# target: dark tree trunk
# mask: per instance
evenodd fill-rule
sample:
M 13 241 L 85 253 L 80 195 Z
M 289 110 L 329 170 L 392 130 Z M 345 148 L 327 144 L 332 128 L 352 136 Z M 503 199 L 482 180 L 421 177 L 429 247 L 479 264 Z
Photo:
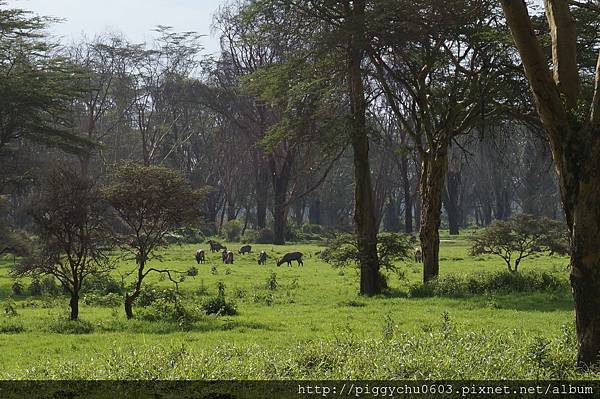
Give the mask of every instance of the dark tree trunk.
M 320 200 L 321 199 L 317 198 L 311 202 L 309 209 L 309 223 L 311 224 L 320 225 L 321 223 L 321 205 Z
M 414 212 L 415 220 L 415 230 L 420 232 L 421 226 L 421 205 L 422 203 L 420 191 L 421 187 L 421 181 L 420 181 L 422 174 L 422 161 L 418 160 L 416 162 L 416 174 L 419 178 L 415 185 L 414 196 L 413 203 L 415 208 Z
M 409 234 L 413 232 L 413 203 L 410 182 L 408 174 L 408 162 L 407 158 L 404 154 L 401 159 L 401 165 L 402 181 L 404 198 L 405 210 L 404 217 L 405 233 Z
M 384 281 L 380 275 L 377 248 L 377 234 L 369 158 L 369 140 L 366 125 L 366 101 L 364 95 L 363 75 L 361 67 L 365 48 L 364 23 L 365 0 L 354 0 L 351 7 L 349 2 L 346 3 L 348 23 L 347 27 L 349 36 L 348 49 L 348 85 L 351 109 L 351 140 L 354 158 L 355 206 L 354 218 L 357 240 L 361 275 L 360 280 L 360 294 L 369 296 L 380 294 L 384 288 Z
M 237 214 L 234 200 L 229 199 L 227 205 L 227 220 L 229 221 L 234 220 L 237 218 Z
M 260 162 L 257 170 L 256 177 L 256 221 L 258 229 L 262 229 L 266 228 L 267 200 L 268 202 L 268 173 L 265 167 L 262 162 Z
M 571 282 L 575 305 L 576 323 L 579 347 L 578 362 L 579 366 L 589 366 L 600 363 L 600 205 L 600 173 L 597 168 L 580 181 L 577 201 L 571 212 L 573 219 L 571 224 L 572 238 L 571 269 Z M 596 165 L 600 164 L 600 156 L 596 156 L 589 164 Z M 600 148 L 600 142 L 596 145 Z
M 448 218 L 449 235 L 459 235 L 459 230 L 461 218 L 461 212 L 459 202 L 460 181 L 461 177 L 459 172 L 453 171 L 448 171 L 446 179 L 446 188 L 444 191 L 443 202 Z
M 273 213 L 273 222 L 274 244 L 284 246 L 287 226 L 287 215 L 288 211 L 287 196 L 290 172 L 290 169 L 294 159 L 294 155 L 290 152 L 279 172 L 277 170 L 277 166 L 275 158 L 272 156 L 270 162 L 273 175 L 272 179 L 273 185 L 274 202 Z
M 79 296 L 78 292 L 75 292 L 71 294 L 70 303 L 70 311 L 71 309 L 70 316 L 70 320 L 78 320 L 79 308 Z
M 439 230 L 441 222 L 441 214 L 442 198 L 447 167 L 447 146 L 442 147 L 435 152 L 429 154 L 423 160 L 421 183 L 421 218 L 420 239 L 422 248 L 423 260 L 423 281 L 427 282 L 436 278 L 439 274 L 439 247 L 440 243 L 439 234 Z
M 127 292 L 126 295 L 124 305 L 126 315 L 127 319 L 132 319 L 134 315 L 133 312 L 133 305 L 135 301 L 139 295 L 139 291 L 136 291 L 130 295 Z

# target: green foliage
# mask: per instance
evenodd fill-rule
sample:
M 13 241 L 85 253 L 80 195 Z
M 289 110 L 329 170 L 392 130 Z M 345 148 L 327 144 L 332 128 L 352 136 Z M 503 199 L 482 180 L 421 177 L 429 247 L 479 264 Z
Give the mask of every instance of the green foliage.
M 251 243 L 268 244 L 272 244 L 274 240 L 274 232 L 268 228 L 264 228 L 257 231 L 253 230 L 247 231 L 245 236 L 247 241 Z
M 0 334 L 18 334 L 26 331 L 25 327 L 21 319 L 10 317 L 12 318 L 4 318 L 0 319 Z
M 178 295 L 176 290 L 171 288 L 162 289 L 149 285 L 147 286 L 142 288 L 139 296 L 137 300 L 138 305 L 144 307 L 152 305 L 155 301 L 162 300 L 168 302 L 175 302 Z
M 63 317 L 59 317 L 52 323 L 48 326 L 48 330 L 53 333 L 60 334 L 90 334 L 94 332 L 95 328 L 91 322 L 83 320 L 71 320 L 67 318 Z
M 276 273 L 272 272 L 267 280 L 267 281 L 265 286 L 267 290 L 273 291 L 277 290 L 278 285 L 277 281 L 277 277 Z
M 86 293 L 83 298 L 83 303 L 89 306 L 110 307 L 116 307 L 122 304 L 123 298 L 121 294 L 112 292 L 103 295 L 95 292 L 90 293 Z
M 29 285 L 28 290 L 29 295 L 35 296 L 39 296 L 43 294 L 43 289 L 41 284 L 38 278 L 34 277 Z
M 522 214 L 516 214 L 505 220 L 496 220 L 488 226 L 471 236 L 472 244 L 470 255 L 492 254 L 501 257 L 506 263 L 509 271 L 517 271 L 522 260 L 534 254 L 545 252 L 551 254 L 557 253 L 563 255 L 569 252 L 569 240 L 565 227 L 562 223 L 547 218 L 535 219 L 532 215 Z M 514 258 L 514 267 L 512 262 Z
M 191 277 L 194 277 L 198 275 L 198 270 L 194 265 L 187 270 L 187 275 Z
M 359 263 L 359 259 L 358 244 L 354 235 L 345 233 L 340 233 L 335 236 L 335 238 L 328 240 L 325 248 L 320 255 L 324 261 L 336 267 L 341 267 Z M 378 236 L 377 248 L 380 266 L 387 269 L 395 269 L 394 263 L 398 261 L 404 260 L 410 257 L 411 245 L 408 236 L 402 234 L 392 233 L 383 233 Z
M 8 317 L 13 317 L 18 315 L 18 313 L 16 309 L 14 300 L 10 297 L 9 297 L 5 300 L 4 305 L 4 315 Z
M 22 282 L 18 280 L 15 280 L 12 285 L 11 288 L 13 295 L 14 295 L 18 296 L 23 294 L 24 292 L 24 287 Z
M 91 292 L 102 295 L 115 294 L 124 294 L 124 288 L 121 282 L 117 281 L 115 278 L 108 274 L 102 274 L 100 275 L 91 275 L 84 281 L 82 291 L 85 292 Z
M 556 274 L 545 272 L 536 272 L 516 273 L 505 271 L 490 273 L 482 272 L 468 275 L 454 274 L 445 275 L 427 283 L 416 283 L 409 286 L 409 297 L 430 297 L 434 296 L 453 297 L 466 297 L 491 293 L 497 293 L 504 294 L 522 292 L 554 292 L 559 291 L 568 292 L 570 286 L 568 281 Z
M 227 241 L 232 242 L 238 242 L 240 239 L 242 230 L 242 226 L 240 221 L 236 219 L 230 220 L 225 222 L 222 227 L 222 232 Z
M 228 302 L 225 297 L 225 288 L 224 283 L 220 282 L 217 284 L 218 292 L 217 296 L 209 299 L 205 301 L 202 305 L 202 310 L 207 314 L 213 314 L 218 316 L 225 315 L 234 315 L 238 313 L 234 304 Z

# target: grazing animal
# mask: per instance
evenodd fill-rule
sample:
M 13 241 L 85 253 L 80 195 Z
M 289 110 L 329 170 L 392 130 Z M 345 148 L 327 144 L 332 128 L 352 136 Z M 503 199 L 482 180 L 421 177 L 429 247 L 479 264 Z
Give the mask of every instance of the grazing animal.
M 250 245 L 245 245 L 241 247 L 238 252 L 243 255 L 243 254 L 250 253 L 252 248 Z
M 234 253 L 231 251 L 227 251 L 226 255 L 225 264 L 233 264 L 234 262 Z
M 211 246 L 210 247 L 211 252 L 217 252 L 222 250 L 226 250 L 227 248 L 221 244 L 213 240 L 209 240 L 207 243 Z
M 221 252 L 221 256 L 223 264 L 224 263 L 226 263 L 228 254 L 228 251 L 225 249 L 224 248 Z
M 266 265 L 267 255 L 267 254 L 264 250 L 260 252 L 258 262 L 259 265 Z
M 293 253 L 289 253 L 285 254 L 282 258 L 278 260 L 277 265 L 278 266 L 279 266 L 284 263 L 287 263 L 289 267 L 290 265 L 291 267 L 291 262 L 295 260 L 298 262 L 298 266 L 303 266 L 303 254 L 300 252 L 291 252 Z
M 195 258 L 197 262 L 197 264 L 204 263 L 205 263 L 205 254 L 204 250 L 200 249 L 196 251 Z
M 416 247 L 414 251 L 414 255 L 415 261 L 421 263 L 423 260 L 422 250 L 421 247 Z

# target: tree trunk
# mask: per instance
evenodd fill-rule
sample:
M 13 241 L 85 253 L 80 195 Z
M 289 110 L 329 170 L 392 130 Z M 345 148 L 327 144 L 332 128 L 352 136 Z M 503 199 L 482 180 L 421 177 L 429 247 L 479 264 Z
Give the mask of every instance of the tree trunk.
M 377 235 L 369 158 L 369 140 L 366 125 L 366 104 L 363 81 L 363 75 L 361 65 L 365 49 L 365 23 L 364 19 L 365 7 L 365 0 L 354 0 L 351 7 L 349 1 L 345 3 L 348 22 L 347 28 L 348 38 L 347 58 L 348 86 L 351 110 L 351 140 L 354 158 L 355 206 L 354 219 L 358 247 L 361 276 L 360 277 L 360 294 L 369 296 L 380 294 L 384 287 L 384 281 L 379 271 L 379 263 L 377 251 Z
M 576 323 L 579 347 L 578 358 L 578 365 L 585 367 L 600 363 L 600 206 L 600 174 L 597 170 L 589 178 L 582 180 L 580 184 L 577 203 L 573 211 L 571 267 L 571 282 L 575 305 Z M 600 156 L 591 161 L 594 166 L 600 164 Z
M 420 236 L 423 258 L 423 281 L 427 282 L 438 277 L 439 273 L 439 247 L 440 243 L 439 234 L 439 230 L 441 222 L 441 213 L 442 197 L 447 167 L 447 148 L 442 144 L 440 149 L 436 152 L 430 153 L 423 160 L 421 183 L 421 221 Z
M 408 161 L 406 155 L 403 155 L 401 159 L 401 165 L 402 181 L 404 198 L 405 210 L 404 217 L 405 233 L 409 234 L 413 232 L 413 203 L 410 182 L 408 174 Z
M 311 224 L 320 225 L 321 223 L 321 209 L 320 199 L 318 198 L 312 201 L 309 208 L 309 223 Z
M 256 175 L 256 219 L 258 229 L 262 229 L 266 228 L 267 201 L 268 197 L 268 174 L 265 167 L 261 162 L 257 167 L 258 169 Z
M 448 218 L 449 235 L 459 235 L 459 229 L 461 218 L 461 214 L 459 202 L 460 178 L 461 180 L 460 172 L 452 171 L 448 171 L 446 179 L 446 187 L 443 198 L 443 202 Z
M 288 179 L 286 175 L 283 174 L 280 176 L 273 178 L 274 186 L 273 184 L 274 197 L 273 222 L 274 244 L 279 245 L 284 245 L 285 243 L 287 224 L 287 206 L 286 202 L 287 198 Z
M 70 320 L 78 320 L 79 306 L 79 297 L 78 293 L 73 293 L 71 294 L 70 303 L 70 311 L 71 309 L 70 316 Z

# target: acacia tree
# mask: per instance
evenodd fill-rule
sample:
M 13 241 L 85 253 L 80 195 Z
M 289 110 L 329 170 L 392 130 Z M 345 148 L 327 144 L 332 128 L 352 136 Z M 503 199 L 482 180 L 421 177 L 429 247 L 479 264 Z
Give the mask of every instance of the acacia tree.
M 498 28 L 496 21 L 491 15 L 494 9 L 489 0 L 467 0 L 456 2 L 399 2 L 381 0 L 374 9 L 377 24 L 373 24 L 369 33 L 371 40 L 368 55 L 374 67 L 373 73 L 401 129 L 410 136 L 421 161 L 420 194 L 421 201 L 420 218 L 420 237 L 424 261 L 423 279 L 426 283 L 439 275 L 439 233 L 442 201 L 448 169 L 448 150 L 459 135 L 467 134 L 478 127 L 482 118 L 489 118 L 497 112 L 491 105 L 497 99 L 500 82 L 508 80 L 503 65 L 503 48 L 488 39 L 486 35 Z M 399 23 L 398 14 L 404 17 Z
M 516 214 L 505 220 L 496 220 L 484 229 L 471 237 L 472 242 L 471 255 L 492 254 L 500 257 L 506 262 L 509 272 L 517 272 L 522 260 L 534 254 L 546 252 L 552 254 L 556 253 L 562 255 L 568 253 L 568 242 L 563 223 L 546 218 L 537 219 L 530 215 L 524 214 Z
M 176 282 L 171 273 L 180 273 L 174 270 L 166 269 L 147 268 L 147 262 L 157 258 L 156 251 L 166 246 L 165 236 L 175 229 L 198 221 L 200 214 L 199 210 L 203 193 L 192 189 L 188 182 L 175 171 L 164 167 L 154 166 L 143 166 L 132 162 L 117 168 L 108 186 L 103 190 L 105 198 L 112 206 L 120 218 L 123 226 L 117 230 L 118 244 L 136 258 L 135 279 L 131 291 L 126 293 L 124 307 L 128 319 L 133 318 L 133 305 L 140 293 L 143 281 L 150 272 L 166 273 L 172 281 Z
M 32 256 L 25 258 L 13 271 L 13 275 L 22 276 L 50 275 L 56 277 L 70 294 L 70 320 L 78 320 L 79 308 L 79 296 L 83 283 L 88 276 L 105 274 L 112 268 L 108 257 L 111 246 L 111 235 L 109 231 L 107 206 L 100 198 L 99 192 L 93 181 L 66 169 L 51 172 L 39 195 L 34 197 L 28 211 L 36 225 L 39 239 L 39 246 Z
M 567 0 L 544 0 L 546 16 L 550 28 L 552 47 L 552 71 L 532 25 L 526 2 L 522 0 L 501 0 L 507 22 L 522 60 L 524 69 L 532 91 L 537 111 L 550 143 L 563 206 L 571 236 L 571 282 L 575 304 L 576 322 L 579 349 L 577 363 L 581 366 L 591 366 L 600 362 L 600 227 L 600 175 L 598 167 L 600 163 L 600 54 L 598 54 L 595 69 L 592 65 L 578 64 L 577 27 Z M 580 5 L 587 6 L 591 12 L 600 12 L 597 2 L 581 2 Z

